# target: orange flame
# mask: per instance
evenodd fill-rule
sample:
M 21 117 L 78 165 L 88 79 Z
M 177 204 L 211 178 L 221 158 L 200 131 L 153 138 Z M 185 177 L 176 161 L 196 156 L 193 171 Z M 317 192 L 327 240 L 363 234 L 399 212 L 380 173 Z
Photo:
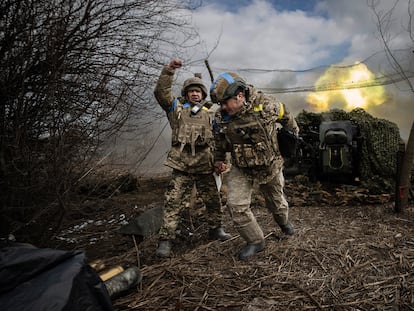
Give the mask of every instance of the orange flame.
M 317 111 L 326 111 L 332 108 L 340 108 L 348 111 L 359 107 L 368 111 L 370 107 L 381 105 L 386 101 L 386 94 L 384 88 L 380 85 L 358 88 L 358 85 L 365 85 L 375 81 L 375 75 L 369 70 L 365 64 L 358 63 L 354 66 L 345 68 L 333 67 L 328 68 L 323 75 L 319 78 L 315 84 L 316 92 L 312 92 L 307 97 L 307 101 L 312 108 Z

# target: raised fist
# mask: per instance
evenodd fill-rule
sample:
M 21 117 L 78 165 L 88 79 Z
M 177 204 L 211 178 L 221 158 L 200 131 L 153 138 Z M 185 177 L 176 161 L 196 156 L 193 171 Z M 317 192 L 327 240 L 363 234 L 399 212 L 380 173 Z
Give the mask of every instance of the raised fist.
M 169 68 L 173 69 L 177 69 L 182 67 L 182 62 L 181 60 L 177 58 L 173 58 L 170 62 L 169 64 Z

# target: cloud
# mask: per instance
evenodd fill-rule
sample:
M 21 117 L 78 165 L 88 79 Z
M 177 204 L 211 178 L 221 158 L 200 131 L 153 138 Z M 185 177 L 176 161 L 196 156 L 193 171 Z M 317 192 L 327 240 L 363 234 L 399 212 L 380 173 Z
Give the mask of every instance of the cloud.
M 210 60 L 213 67 L 254 68 L 286 68 L 295 69 L 316 66 L 329 61 L 342 59 L 341 55 L 332 55 L 331 49 L 347 43 L 351 43 L 349 34 L 345 31 L 334 21 L 321 16 L 309 15 L 303 11 L 277 11 L 269 2 L 257 0 L 234 12 L 223 12 L 223 7 L 216 5 L 202 7 L 194 13 L 194 24 L 198 29 L 208 51 L 214 50 L 210 56 Z

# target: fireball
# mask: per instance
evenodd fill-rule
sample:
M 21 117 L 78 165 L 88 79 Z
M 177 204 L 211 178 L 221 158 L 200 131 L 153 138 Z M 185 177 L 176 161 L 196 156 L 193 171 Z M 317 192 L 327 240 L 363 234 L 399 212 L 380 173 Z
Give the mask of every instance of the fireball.
M 375 75 L 369 70 L 365 64 L 361 63 L 357 63 L 353 66 L 349 67 L 331 67 L 327 69 L 323 75 L 319 78 L 315 84 L 315 92 L 310 93 L 307 97 L 307 101 L 312 108 L 317 111 L 326 111 L 332 108 L 340 108 L 348 111 L 357 108 L 362 108 L 369 112 L 370 107 L 381 105 L 386 101 L 386 94 L 383 86 L 375 84 Z

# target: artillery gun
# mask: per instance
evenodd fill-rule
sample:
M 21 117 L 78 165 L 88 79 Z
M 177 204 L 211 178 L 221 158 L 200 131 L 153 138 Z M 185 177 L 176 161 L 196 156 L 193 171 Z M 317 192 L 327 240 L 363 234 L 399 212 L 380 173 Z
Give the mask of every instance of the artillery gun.
M 361 153 L 361 138 L 359 132 L 359 127 L 355 124 L 348 120 L 343 120 L 339 121 L 325 121 L 314 123 L 306 124 L 298 122 L 300 133 L 295 156 L 285 160 L 285 172 L 286 176 L 301 174 L 307 175 L 312 181 L 321 180 L 344 183 L 354 183 L 358 181 L 360 176 L 359 167 L 359 160 Z
M 293 156 L 285 159 L 285 173 L 287 177 L 298 174 L 307 175 L 311 181 L 328 181 L 334 183 L 358 184 L 374 193 L 389 193 L 394 192 L 397 172 L 397 155 L 402 141 L 398 126 L 388 120 L 374 117 L 361 108 L 357 108 L 349 112 L 338 109 L 334 109 L 326 112 L 316 113 L 303 111 L 297 115 L 296 120 L 300 129 L 297 149 Z

